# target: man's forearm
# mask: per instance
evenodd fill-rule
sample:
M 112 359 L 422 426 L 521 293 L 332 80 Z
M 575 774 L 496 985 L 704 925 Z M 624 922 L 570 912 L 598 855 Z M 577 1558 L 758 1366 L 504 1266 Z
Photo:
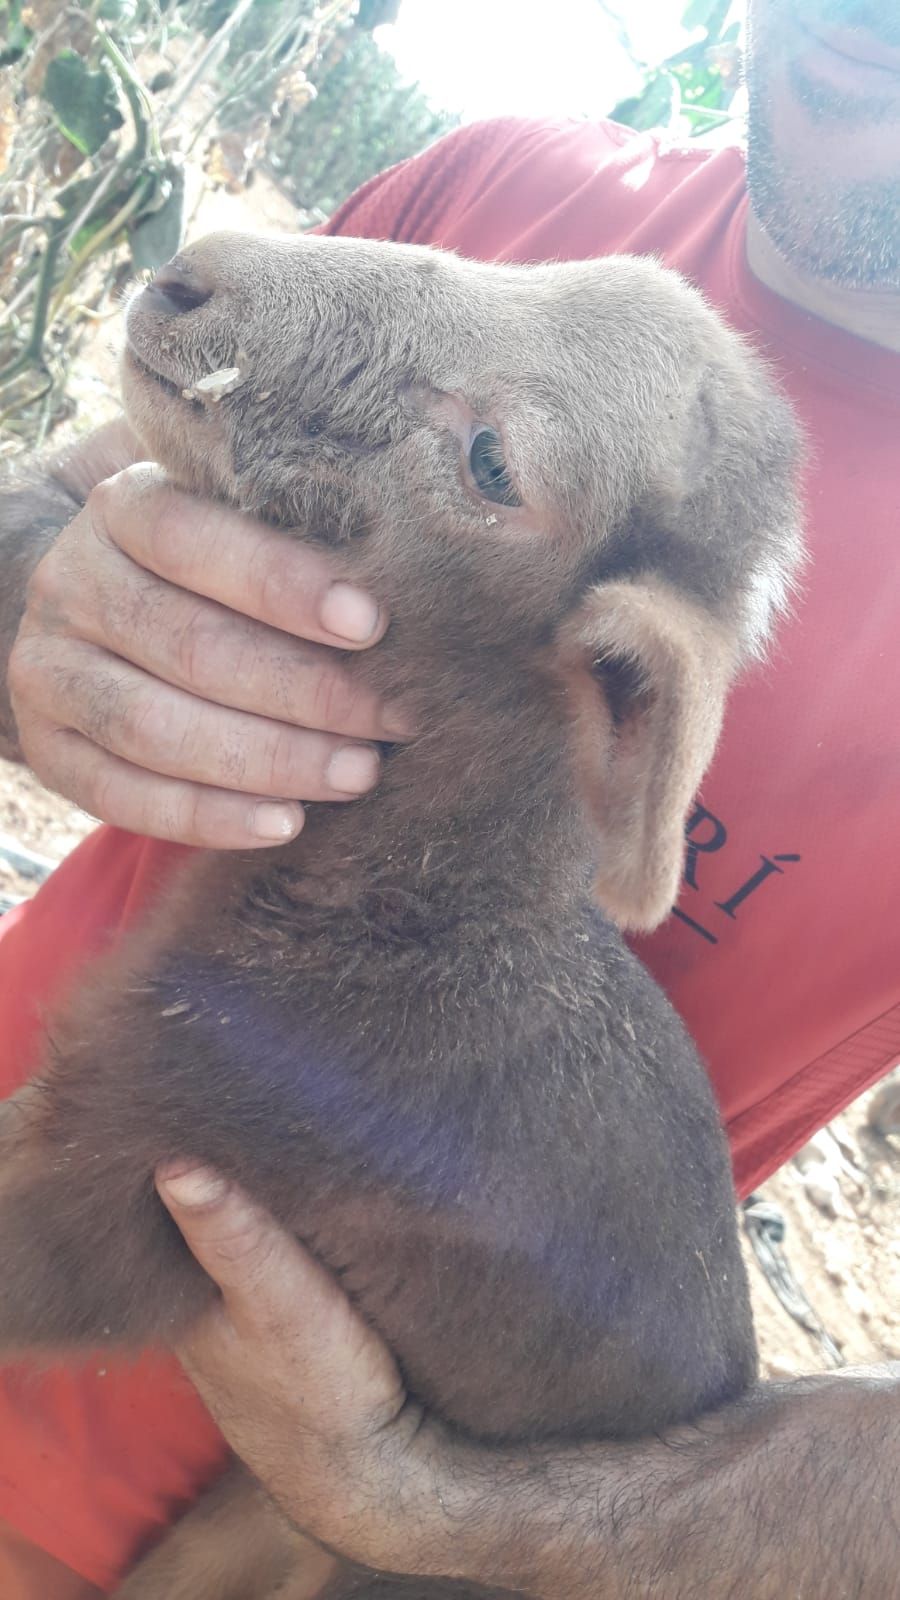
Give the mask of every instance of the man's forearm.
M 649 1441 L 521 1452 L 501 1461 L 497 1456 L 461 1458 L 457 1482 L 440 1496 L 455 1530 L 457 1575 L 545 1600 L 737 1600 L 858 1600 L 900 1596 L 900 1364 L 780 1385 L 762 1385 L 743 1401 Z
M 0 755 L 8 759 L 21 760 L 7 682 L 7 664 L 24 610 L 28 582 L 34 569 L 61 530 L 77 511 L 79 503 L 68 490 L 45 471 L 27 467 L 0 483 L 0 641 Z
M 15 469 L 0 482 L 0 756 L 15 760 L 21 759 L 7 685 L 7 664 L 26 604 L 26 591 L 31 574 L 56 537 L 83 504 L 92 486 L 128 463 L 134 457 L 133 440 L 124 424 L 114 423 L 74 447 L 68 454 Z

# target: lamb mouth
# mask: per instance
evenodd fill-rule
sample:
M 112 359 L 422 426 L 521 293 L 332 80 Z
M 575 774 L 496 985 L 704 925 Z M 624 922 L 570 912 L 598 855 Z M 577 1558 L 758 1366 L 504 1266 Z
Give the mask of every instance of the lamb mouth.
M 182 396 L 182 387 L 159 372 L 154 368 L 140 355 L 129 342 L 126 351 L 129 362 L 135 367 L 142 377 L 147 378 L 171 396 L 180 400 Z

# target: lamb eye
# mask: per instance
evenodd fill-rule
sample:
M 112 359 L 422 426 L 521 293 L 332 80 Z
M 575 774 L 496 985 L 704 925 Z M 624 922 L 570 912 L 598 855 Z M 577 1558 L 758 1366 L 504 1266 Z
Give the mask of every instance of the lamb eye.
M 522 503 L 515 489 L 505 462 L 499 437 L 493 429 L 483 428 L 476 433 L 470 446 L 469 465 L 474 480 L 480 492 L 488 499 L 495 503 L 511 506 L 518 506 Z

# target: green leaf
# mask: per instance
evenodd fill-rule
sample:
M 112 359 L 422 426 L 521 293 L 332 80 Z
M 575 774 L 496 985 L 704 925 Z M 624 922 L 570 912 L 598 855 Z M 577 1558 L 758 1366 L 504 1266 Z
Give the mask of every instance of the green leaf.
M 400 6 L 400 0 L 359 0 L 358 10 L 354 22 L 356 27 L 369 32 L 380 26 L 397 22 Z
M 99 177 L 95 176 L 73 179 L 57 192 L 55 199 L 67 219 L 71 220 L 86 204 L 91 194 L 99 185 Z
M 60 130 L 82 154 L 89 156 L 99 150 L 110 133 L 122 125 L 115 82 L 105 63 L 96 71 L 91 70 L 74 50 L 65 50 L 49 62 L 41 95 L 53 109 Z
M 681 18 L 681 24 L 684 29 L 691 31 L 697 28 L 704 28 L 711 39 L 718 39 L 721 29 L 732 6 L 732 0 L 690 0 Z
M 163 176 L 152 208 L 144 211 L 129 232 L 129 239 L 132 263 L 136 270 L 155 270 L 166 262 L 177 252 L 182 238 L 184 222 L 185 178 L 183 166 L 169 163 Z
M 134 22 L 138 9 L 137 0 L 101 0 L 99 14 L 103 19 L 116 23 L 120 28 Z
M 32 31 L 22 19 L 20 0 L 12 0 L 8 5 L 4 0 L 0 0 L 0 40 L 4 41 L 0 47 L 0 67 L 11 65 L 18 61 L 25 52 L 32 39 Z
M 680 104 L 680 96 L 677 83 L 672 74 L 665 71 L 657 71 L 650 76 L 644 89 L 640 94 L 619 102 L 610 113 L 613 120 L 642 131 L 671 125 Z
M 96 233 L 112 218 L 125 202 L 135 180 L 126 176 L 124 181 L 107 190 L 93 209 L 89 210 L 80 228 L 70 241 L 69 247 L 74 254 L 78 254 Z M 99 187 L 100 179 L 96 174 L 90 177 L 71 180 L 56 196 L 56 202 L 63 213 L 60 228 L 64 231 L 81 212 L 87 207 L 92 195 Z
M 72 180 L 56 194 L 56 202 L 63 212 L 64 220 L 67 225 L 87 207 L 93 193 L 99 189 L 101 179 L 96 175 Z M 127 179 L 106 191 L 93 210 L 88 212 L 84 225 L 92 227 L 109 219 L 124 203 L 132 183 Z

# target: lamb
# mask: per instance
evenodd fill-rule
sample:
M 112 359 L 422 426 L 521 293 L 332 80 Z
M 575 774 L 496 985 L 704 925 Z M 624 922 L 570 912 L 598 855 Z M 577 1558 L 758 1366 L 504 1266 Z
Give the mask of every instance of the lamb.
M 350 580 L 378 594 L 393 618 L 384 643 L 349 664 L 421 729 L 409 744 L 386 748 L 378 790 L 351 807 L 313 806 L 301 837 L 267 856 L 197 854 L 147 923 L 95 966 L 83 992 L 54 1018 L 41 1077 L 0 1110 L 0 1351 L 60 1352 L 174 1340 L 214 1293 L 154 1194 L 153 1169 L 169 1156 L 200 1157 L 243 1185 L 329 1264 L 396 1352 L 411 1392 L 455 1428 L 487 1441 L 639 1435 L 729 1400 L 754 1379 L 755 1349 L 725 1142 L 704 1071 L 679 1021 L 618 931 L 655 926 L 672 907 L 681 874 L 684 818 L 712 753 L 734 673 L 763 650 L 799 562 L 795 424 L 761 365 L 685 282 L 653 263 L 626 258 L 531 267 L 486 266 L 428 249 L 344 239 L 269 239 L 218 234 L 187 249 L 130 303 L 123 380 L 128 415 L 147 449 L 181 486 L 220 497 L 333 550 Z M 122 1600 L 261 1600 L 308 1595 L 303 1542 L 238 1468 L 124 1581 Z M 438 1600 L 460 1586 L 351 1573 L 334 1563 L 327 1595 Z

